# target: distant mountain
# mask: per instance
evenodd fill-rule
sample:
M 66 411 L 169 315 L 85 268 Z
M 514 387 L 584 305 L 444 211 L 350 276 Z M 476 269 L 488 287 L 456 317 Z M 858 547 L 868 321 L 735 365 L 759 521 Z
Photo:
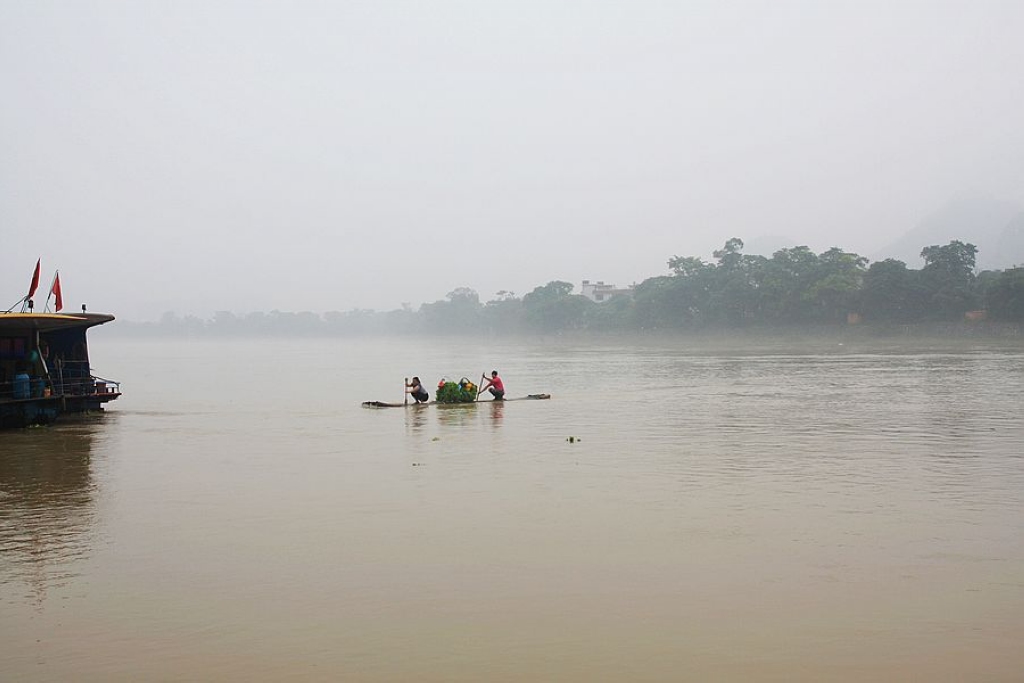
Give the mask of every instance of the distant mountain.
M 973 244 L 978 248 L 977 263 L 978 270 L 1000 270 L 1024 264 L 1024 208 L 1013 203 L 988 200 L 966 200 L 951 203 L 922 220 L 917 226 L 869 258 L 873 261 L 893 258 L 903 261 L 911 268 L 917 269 L 924 265 L 919 253 L 926 246 L 947 244 L 954 239 Z

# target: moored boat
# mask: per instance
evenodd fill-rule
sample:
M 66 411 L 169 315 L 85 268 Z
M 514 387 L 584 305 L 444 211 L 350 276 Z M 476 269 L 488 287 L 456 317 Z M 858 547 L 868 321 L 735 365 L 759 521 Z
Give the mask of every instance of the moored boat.
M 115 320 L 113 315 L 83 312 L 74 314 L 21 312 L 0 312 L 0 427 L 18 427 L 51 423 L 62 414 L 102 410 L 104 404 L 121 396 L 120 383 L 95 376 L 90 365 L 86 333 L 88 329 Z

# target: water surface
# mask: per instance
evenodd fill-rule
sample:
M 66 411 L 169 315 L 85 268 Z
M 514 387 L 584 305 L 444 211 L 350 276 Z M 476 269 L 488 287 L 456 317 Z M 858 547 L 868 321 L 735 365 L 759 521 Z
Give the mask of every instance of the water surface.
M 11 680 L 665 681 L 1020 681 L 1024 654 L 1024 349 L 1013 346 L 890 345 L 813 341 L 766 344 L 423 340 L 135 341 L 97 334 L 92 346 L 96 371 L 123 381 L 124 396 L 103 415 L 50 428 L 0 432 L 0 670 Z M 401 401 L 403 377 L 476 379 L 493 368 L 501 372 L 510 396 L 549 391 L 553 399 L 452 408 L 364 409 L 361 400 Z

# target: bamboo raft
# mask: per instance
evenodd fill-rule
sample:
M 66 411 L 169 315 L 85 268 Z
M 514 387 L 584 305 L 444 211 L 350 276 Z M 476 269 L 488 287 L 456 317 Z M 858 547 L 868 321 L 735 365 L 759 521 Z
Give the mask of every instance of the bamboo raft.
M 428 406 L 455 407 L 472 406 L 481 404 L 500 403 L 512 401 L 535 400 L 546 400 L 551 398 L 550 394 L 541 393 L 511 398 L 506 398 L 501 401 L 495 401 L 491 400 L 455 403 L 440 403 L 436 401 L 432 401 L 420 403 L 413 402 L 405 403 L 394 403 L 379 401 L 364 401 L 361 405 L 366 408 L 403 408 Z

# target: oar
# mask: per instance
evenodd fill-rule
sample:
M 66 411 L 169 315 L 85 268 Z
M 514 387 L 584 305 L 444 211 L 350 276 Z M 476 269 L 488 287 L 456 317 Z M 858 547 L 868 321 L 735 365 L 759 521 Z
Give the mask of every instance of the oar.
M 408 399 L 409 395 L 407 390 L 408 386 L 408 377 L 404 377 L 404 385 L 403 389 L 404 395 L 404 405 L 407 406 L 408 404 Z
M 483 390 L 482 386 L 486 378 L 486 374 L 482 372 L 481 378 L 481 382 L 478 387 L 478 390 L 476 396 L 475 401 L 478 401 L 479 397 Z

